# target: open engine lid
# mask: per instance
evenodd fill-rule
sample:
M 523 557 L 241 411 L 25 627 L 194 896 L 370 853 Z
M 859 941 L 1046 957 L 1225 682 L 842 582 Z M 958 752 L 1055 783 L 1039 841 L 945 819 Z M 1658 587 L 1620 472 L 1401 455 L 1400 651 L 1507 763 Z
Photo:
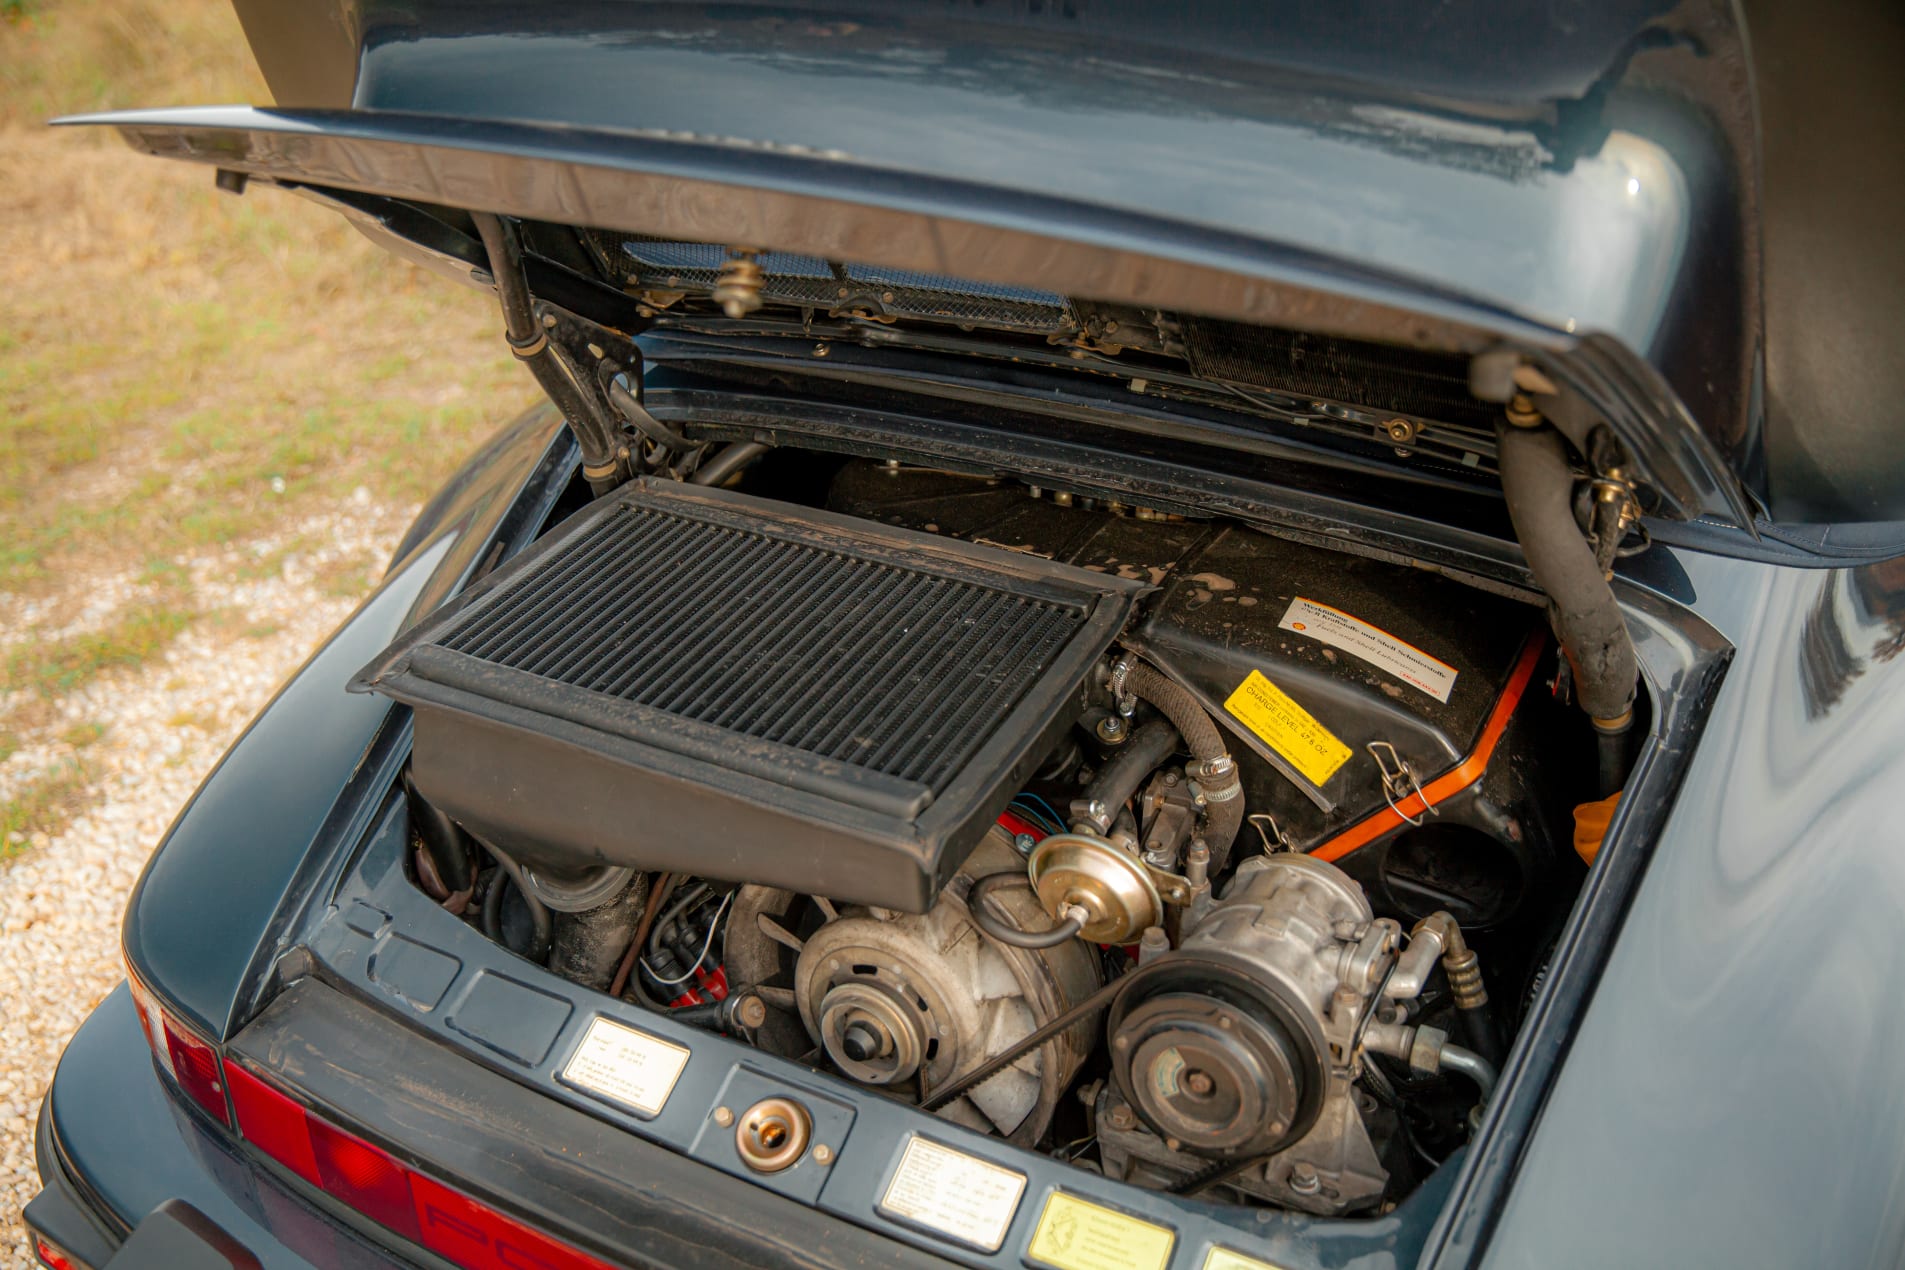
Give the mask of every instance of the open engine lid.
M 448 3 L 319 7 L 246 0 L 240 13 L 284 109 L 221 108 L 126 112 L 67 121 L 114 125 L 136 149 L 285 183 L 696 243 L 724 243 L 1460 354 L 1510 345 L 1614 427 L 1644 470 L 1664 516 L 1753 523 L 1764 474 L 1759 434 L 1760 277 L 1750 192 L 1758 178 L 1751 95 L 1715 75 L 1743 32 L 1715 18 L 1693 38 L 1638 4 L 1573 14 L 1564 29 L 1549 8 L 1469 0 L 1454 14 L 1379 3 L 1168 14 L 1147 5 L 1057 4 L 992 18 L 925 6 L 705 6 L 568 4 L 556 9 Z

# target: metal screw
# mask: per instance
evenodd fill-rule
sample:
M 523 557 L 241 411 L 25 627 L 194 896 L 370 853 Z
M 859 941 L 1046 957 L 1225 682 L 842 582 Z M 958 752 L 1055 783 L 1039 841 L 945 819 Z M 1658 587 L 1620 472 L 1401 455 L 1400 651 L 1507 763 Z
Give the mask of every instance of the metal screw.
M 829 1165 L 833 1157 L 833 1153 L 828 1145 L 822 1144 L 814 1147 L 812 1153 L 814 1161 L 817 1165 L 824 1166 Z
M 1416 433 L 1416 426 L 1409 420 L 1397 418 L 1387 421 L 1384 426 L 1390 439 L 1400 445 L 1407 445 L 1414 440 Z
M 1210 1075 L 1200 1070 L 1189 1073 L 1186 1078 L 1186 1087 L 1191 1094 L 1201 1097 L 1208 1096 L 1214 1091 L 1214 1080 Z
M 557 317 L 553 314 L 545 314 L 542 318 L 542 324 L 545 329 L 554 329 L 557 324 Z
M 1030 833 L 1019 833 L 1014 836 L 1013 845 L 1019 854 L 1029 856 L 1038 841 Z
M 1109 744 L 1120 744 L 1126 739 L 1127 731 L 1124 719 L 1117 715 L 1109 715 L 1099 722 L 1096 729 L 1099 738 Z
M 713 1113 L 713 1120 L 720 1127 L 724 1128 L 731 1127 L 734 1121 L 734 1113 L 728 1106 L 718 1106 Z
M 818 358 L 824 358 L 828 356 L 830 352 L 830 346 L 825 343 L 819 343 L 814 348 L 813 355 Z
M 1134 1113 L 1128 1105 L 1120 1104 L 1111 1109 L 1107 1118 L 1109 1123 L 1113 1128 L 1123 1130 L 1131 1128 L 1134 1123 Z
M 1320 1178 L 1316 1170 L 1311 1164 L 1304 1162 L 1296 1162 L 1291 1169 L 1289 1183 L 1292 1190 L 1300 1194 L 1309 1195 L 1317 1193 L 1321 1186 Z

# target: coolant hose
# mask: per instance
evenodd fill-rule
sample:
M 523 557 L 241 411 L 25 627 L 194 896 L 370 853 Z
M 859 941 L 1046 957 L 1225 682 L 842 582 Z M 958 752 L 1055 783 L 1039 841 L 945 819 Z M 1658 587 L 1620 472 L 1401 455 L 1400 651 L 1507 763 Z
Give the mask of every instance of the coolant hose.
M 1031 886 L 1029 878 L 1021 872 L 1009 871 L 989 875 L 975 882 L 968 893 L 966 902 L 971 919 L 986 934 L 998 942 L 1022 949 L 1041 949 L 1059 946 L 1078 936 L 1085 919 L 1075 911 L 1049 930 L 1032 932 L 1005 925 L 986 909 L 985 902 L 992 891 L 1013 885 Z
M 582 453 L 584 475 L 594 492 L 601 495 L 619 484 L 624 473 L 614 428 L 603 417 L 572 369 L 555 350 L 535 316 L 520 240 L 513 225 L 488 212 L 470 212 L 471 218 L 485 248 L 504 319 L 506 339 L 513 353 L 527 367 L 567 421 Z
M 1174 755 L 1182 744 L 1178 730 L 1168 718 L 1158 718 L 1141 725 L 1101 768 L 1084 792 L 1084 799 L 1088 806 L 1087 817 L 1099 835 L 1109 831 L 1119 809 L 1124 807 L 1150 774 Z
M 1631 725 L 1638 675 L 1635 651 L 1613 592 L 1574 516 L 1572 498 L 1574 481 L 1563 436 L 1550 425 L 1526 428 L 1504 423 L 1499 432 L 1499 469 L 1509 515 L 1534 579 L 1550 600 L 1553 625 L 1572 669 L 1577 701 L 1601 734 L 1619 736 Z
M 1209 872 L 1214 876 L 1222 871 L 1245 815 L 1239 770 L 1228 751 L 1218 727 L 1190 692 L 1145 663 L 1133 661 L 1123 684 L 1129 692 L 1153 705 L 1172 723 L 1197 762 L 1191 775 L 1206 798 L 1204 838 L 1210 852 Z

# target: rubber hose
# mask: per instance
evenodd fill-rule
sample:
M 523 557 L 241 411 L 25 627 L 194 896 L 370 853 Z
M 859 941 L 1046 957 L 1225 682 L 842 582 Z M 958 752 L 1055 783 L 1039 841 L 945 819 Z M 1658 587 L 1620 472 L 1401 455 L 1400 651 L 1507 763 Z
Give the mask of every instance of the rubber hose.
M 1219 728 L 1189 691 L 1143 662 L 1134 662 L 1125 680 L 1126 690 L 1149 702 L 1170 720 L 1194 758 L 1206 763 L 1230 757 Z M 1198 779 L 1208 801 L 1205 810 L 1205 841 L 1210 853 L 1209 872 L 1214 875 L 1222 871 L 1244 818 L 1245 810 L 1239 771 L 1232 760 L 1227 778 Z
M 1182 744 L 1178 730 L 1168 718 L 1158 718 L 1141 725 L 1104 765 L 1084 792 L 1086 802 L 1100 804 L 1105 808 L 1104 823 L 1095 825 L 1100 833 L 1106 832 L 1117 810 L 1126 804 L 1152 772 L 1172 757 Z
M 1564 440 L 1553 427 L 1520 428 L 1504 423 L 1499 432 L 1499 467 L 1508 513 L 1534 579 L 1551 600 L 1553 625 L 1572 667 L 1577 701 L 1602 732 L 1621 732 L 1629 725 L 1639 676 L 1633 645 L 1614 595 L 1577 523 L 1572 508 L 1573 477 Z
M 474 881 L 474 866 L 470 855 L 468 835 L 442 811 L 423 797 L 414 786 L 410 768 L 406 765 L 401 778 L 411 820 L 436 869 L 437 875 L 451 894 L 470 890 Z
M 718 486 L 736 472 L 753 463 L 772 448 L 764 443 L 752 442 L 740 442 L 728 446 L 702 464 L 689 478 L 689 483 L 708 486 Z
M 1468 1046 L 1485 1060 L 1493 1063 L 1500 1058 L 1500 1042 L 1494 1034 L 1492 1019 L 1486 1007 L 1475 1009 L 1457 1009 L 1456 1014 Z
M 1008 871 L 989 875 L 975 882 L 967 895 L 968 912 L 974 922 L 983 932 L 999 942 L 1014 947 L 1034 950 L 1059 946 L 1076 937 L 1082 928 L 1083 921 L 1075 915 L 1044 931 L 1031 932 L 1004 925 L 985 909 L 985 901 L 992 891 L 1011 885 L 1023 885 L 1030 889 L 1030 881 L 1024 874 Z
M 483 838 L 475 838 L 488 851 L 516 888 L 528 908 L 534 928 L 534 940 L 526 958 L 541 965 L 547 959 L 553 936 L 553 922 L 548 909 L 536 896 L 527 883 L 518 864 L 511 857 Z M 484 911 L 485 930 L 495 939 L 501 940 L 501 896 L 502 884 L 499 880 L 492 885 L 490 894 L 485 896 Z M 489 932 L 490 910 L 493 903 L 496 911 L 496 927 L 494 933 Z
M 1628 766 L 1628 742 L 1627 729 L 1623 727 L 1617 731 L 1596 730 L 1597 756 L 1597 773 L 1600 797 L 1605 798 L 1621 790 L 1625 783 Z

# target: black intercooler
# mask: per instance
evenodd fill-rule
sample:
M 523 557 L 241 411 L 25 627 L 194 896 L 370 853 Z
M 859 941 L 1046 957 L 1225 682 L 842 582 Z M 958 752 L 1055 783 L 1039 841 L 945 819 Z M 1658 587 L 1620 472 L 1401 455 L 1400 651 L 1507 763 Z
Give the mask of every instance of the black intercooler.
M 414 778 L 421 792 L 476 834 L 549 868 L 609 862 L 768 885 L 921 912 L 1078 712 L 1081 682 L 1127 619 L 1140 585 L 1024 555 L 737 494 L 642 480 L 599 500 L 399 641 L 352 681 L 415 707 Z

